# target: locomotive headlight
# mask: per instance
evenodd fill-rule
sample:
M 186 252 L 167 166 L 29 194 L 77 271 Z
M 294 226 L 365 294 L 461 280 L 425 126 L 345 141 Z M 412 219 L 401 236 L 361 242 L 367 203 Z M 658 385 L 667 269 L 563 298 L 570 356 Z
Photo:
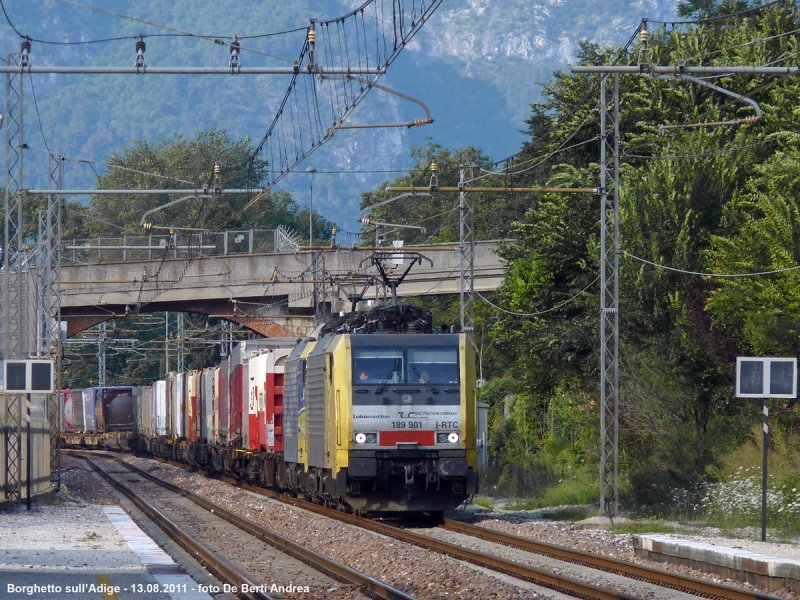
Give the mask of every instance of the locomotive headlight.
M 367 435 L 364 433 L 356 433 L 355 438 L 356 443 L 359 444 L 363 444 L 367 442 Z
M 452 432 L 448 433 L 444 432 L 438 432 L 436 438 L 438 443 L 443 444 L 447 443 L 454 444 L 459 442 L 460 437 L 457 432 Z
M 367 439 L 367 443 L 372 444 L 376 444 L 377 442 L 377 433 L 367 433 L 366 435 Z

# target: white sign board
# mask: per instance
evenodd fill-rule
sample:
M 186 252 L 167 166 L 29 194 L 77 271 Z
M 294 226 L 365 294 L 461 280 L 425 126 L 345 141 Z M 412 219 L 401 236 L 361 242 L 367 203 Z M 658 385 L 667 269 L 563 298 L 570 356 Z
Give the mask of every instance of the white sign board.
M 40 359 L 30 359 L 28 360 L 6 360 L 3 365 L 4 381 L 5 392 L 10 394 L 15 393 L 39 393 L 46 394 L 54 392 L 54 365 L 52 360 Z
M 797 398 L 797 358 L 761 357 L 737 357 L 736 396 L 746 398 Z
M 395 265 L 404 265 L 404 253 L 397 253 L 392 255 L 392 263 Z M 398 249 L 403 248 L 404 240 L 394 240 L 392 243 L 393 247 Z

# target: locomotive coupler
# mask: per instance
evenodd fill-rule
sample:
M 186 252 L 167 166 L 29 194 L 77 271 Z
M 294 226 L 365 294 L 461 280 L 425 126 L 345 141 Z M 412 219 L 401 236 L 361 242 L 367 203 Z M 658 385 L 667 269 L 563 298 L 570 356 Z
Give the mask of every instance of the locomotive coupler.
M 413 485 L 415 476 L 416 466 L 414 465 L 409 465 L 404 468 L 405 477 L 405 481 L 406 485 Z

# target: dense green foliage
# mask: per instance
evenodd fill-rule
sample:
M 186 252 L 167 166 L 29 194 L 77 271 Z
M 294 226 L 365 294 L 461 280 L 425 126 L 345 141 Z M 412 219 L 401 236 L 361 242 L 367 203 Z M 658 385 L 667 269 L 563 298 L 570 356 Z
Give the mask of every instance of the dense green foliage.
M 620 259 L 620 455 L 624 494 L 638 505 L 668 507 L 677 490 L 692 490 L 721 472 L 730 451 L 751 437 L 758 409 L 751 401 L 736 400 L 733 393 L 735 356 L 768 354 L 796 356 L 799 351 L 797 281 L 800 255 L 799 156 L 793 146 L 799 87 L 795 77 L 743 75 L 712 77 L 711 83 L 758 101 L 764 116 L 759 122 L 697 127 L 691 125 L 740 119 L 754 115 L 753 107 L 693 81 L 626 75 L 620 77 L 621 104 Z M 506 280 L 493 299 L 503 310 L 486 309 L 479 321 L 488 334 L 494 359 L 485 364 L 483 399 L 491 404 L 492 433 L 488 482 L 502 493 L 537 493 L 570 477 L 577 482 L 596 468 L 598 452 L 599 306 L 599 201 L 597 195 L 474 195 L 477 236 L 517 238 L 502 252 L 509 265 Z M 597 77 L 559 73 L 544 88 L 543 102 L 532 104 L 525 150 L 506 171 L 490 176 L 488 160 L 474 149 L 448 153 L 432 144 L 416 152 L 418 170 L 400 181 L 427 186 L 431 156 L 439 158 L 439 185 L 454 185 L 458 171 L 451 164 L 479 162 L 485 176 L 469 185 L 596 187 L 599 120 Z M 649 64 L 730 65 L 795 64 L 798 50 L 798 13 L 790 2 L 719 20 L 749 7 L 745 2 L 682 2 L 682 14 L 701 14 L 702 25 L 652 31 L 646 54 L 636 44 L 627 51 L 584 43 L 578 56 L 582 64 Z M 436 216 L 454 208 L 451 197 L 440 194 L 413 200 L 414 212 L 389 205 L 373 211 L 390 222 L 436 222 L 429 240 L 457 240 L 456 218 Z M 781 406 L 778 426 L 795 440 L 800 428 L 795 402 Z M 794 268 L 774 275 L 722 278 L 697 273 L 744 274 Z M 377 193 L 363 197 L 365 206 L 384 198 Z

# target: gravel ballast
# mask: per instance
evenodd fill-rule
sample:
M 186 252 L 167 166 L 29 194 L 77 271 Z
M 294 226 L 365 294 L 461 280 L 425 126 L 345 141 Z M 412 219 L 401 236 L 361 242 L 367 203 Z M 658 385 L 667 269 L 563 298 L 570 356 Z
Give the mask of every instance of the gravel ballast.
M 750 584 L 678 565 L 641 559 L 635 556 L 633 542 L 633 534 L 617 534 L 603 530 L 585 530 L 576 528 L 572 522 L 543 520 L 518 514 L 510 515 L 492 513 L 481 516 L 464 515 L 464 519 L 478 526 L 535 540 L 599 554 L 713 581 L 747 589 L 760 589 Z M 690 531 L 678 534 L 666 534 L 674 538 L 700 541 L 725 547 L 750 551 L 773 556 L 797 559 L 800 555 L 800 546 L 793 544 L 766 543 L 720 536 L 716 530 L 703 530 L 707 535 Z M 792 592 L 761 589 L 765 593 L 794 600 L 800 600 L 800 595 Z
M 470 599 L 501 600 L 527 600 L 541 597 L 527 585 L 519 587 L 508 584 L 509 578 L 496 577 L 451 558 L 350 525 L 238 489 L 234 486 L 155 461 L 126 455 L 122 459 L 158 477 L 209 499 L 247 518 L 348 566 L 424 600 Z
M 139 477 L 115 462 L 94 458 L 95 463 L 113 478 L 121 481 L 141 498 L 152 505 L 174 523 L 178 524 L 182 529 L 231 563 L 248 576 L 251 581 L 270 592 L 277 585 L 297 591 L 279 593 L 281 597 L 302 599 L 325 598 L 332 600 L 368 600 L 357 586 L 340 582 L 326 575 L 245 532 L 185 498 Z

